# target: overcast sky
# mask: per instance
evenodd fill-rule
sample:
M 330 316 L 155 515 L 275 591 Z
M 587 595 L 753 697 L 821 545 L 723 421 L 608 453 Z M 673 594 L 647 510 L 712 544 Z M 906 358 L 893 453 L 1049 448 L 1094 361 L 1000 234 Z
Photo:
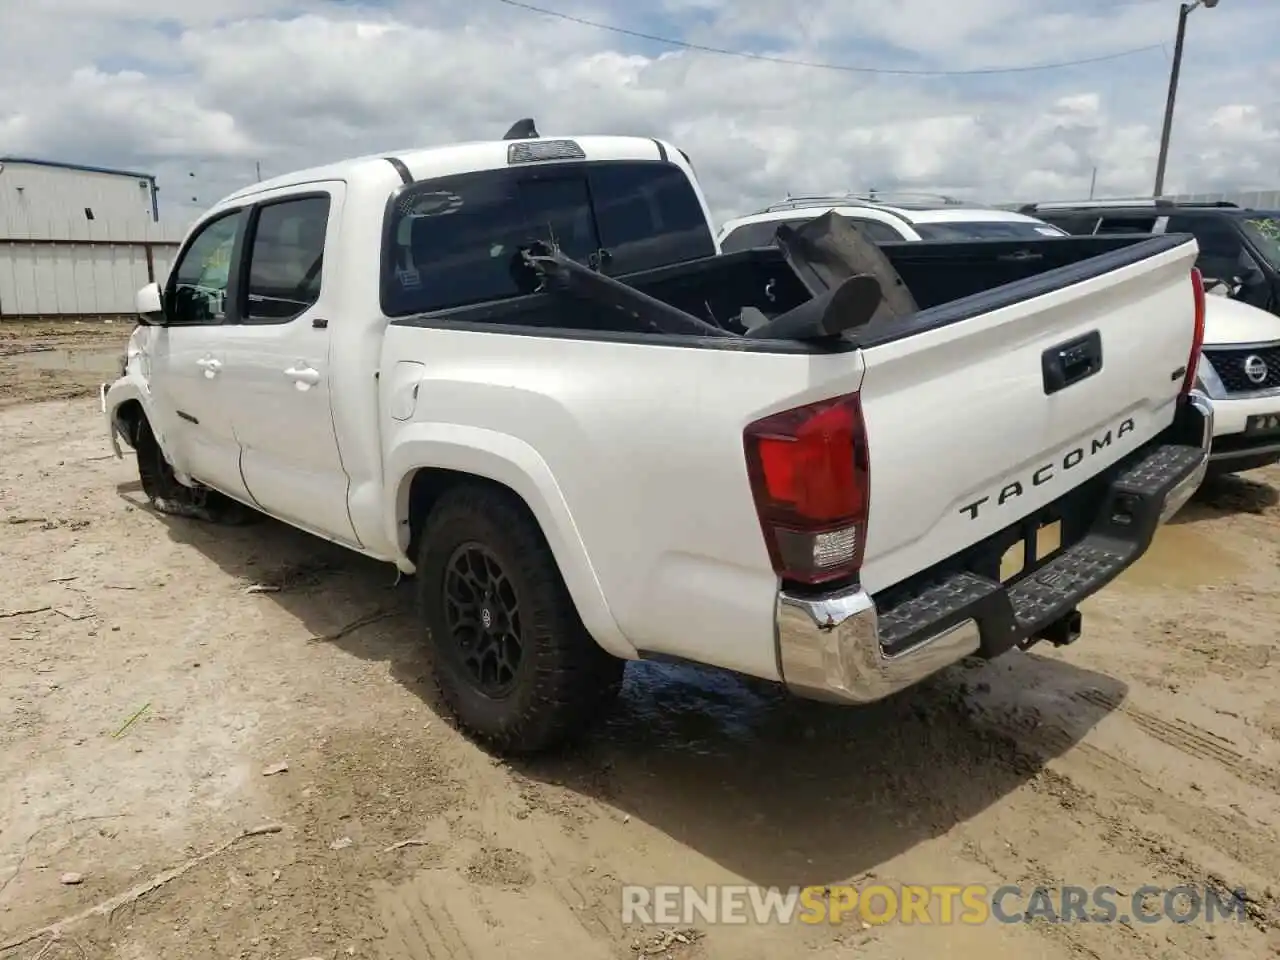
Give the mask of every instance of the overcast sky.
M 1164 43 L 1163 48 L 1104 63 L 1037 72 L 939 77 L 873 75 L 809 68 L 678 50 L 482 0 L 365 3 L 330 0 L 0 0 L 0 153 L 146 170 L 159 175 L 162 211 L 181 220 L 254 177 L 256 161 L 266 176 L 362 153 L 502 135 L 514 119 L 533 115 L 543 134 L 618 133 L 665 137 L 689 152 L 718 217 L 730 216 L 791 193 L 856 189 L 932 189 L 991 201 L 1084 197 L 1096 164 L 1099 196 L 1151 191 L 1179 0 L 535 0 L 539 6 L 652 34 L 793 59 L 903 70 L 972 70 L 1053 63 Z M 1280 0 L 1224 0 L 1192 14 L 1166 186 L 1168 192 L 1280 188 Z

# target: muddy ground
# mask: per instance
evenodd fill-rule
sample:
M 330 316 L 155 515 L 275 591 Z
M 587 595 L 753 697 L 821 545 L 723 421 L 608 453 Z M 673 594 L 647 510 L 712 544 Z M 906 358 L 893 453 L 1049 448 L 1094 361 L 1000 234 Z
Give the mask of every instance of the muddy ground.
M 20 403 L 95 395 L 100 383 L 117 375 L 127 340 L 133 325 L 120 322 L 66 322 L 30 323 L 0 322 L 0 409 Z
M 957 668 L 889 702 L 858 711 L 790 700 L 769 686 L 687 669 L 633 665 L 619 710 L 575 754 L 514 765 L 495 761 L 456 732 L 434 698 L 406 593 L 388 570 L 270 521 L 226 530 L 147 511 L 131 459 L 111 460 L 93 390 L 128 330 L 0 331 L 0 354 L 28 345 L 65 348 L 70 370 L 0 356 L 0 956 L 4 960 L 233 958 L 455 960 L 663 957 L 750 960 L 785 958 L 1256 958 L 1280 953 L 1280 662 L 1275 642 L 1280 619 L 1280 470 L 1211 485 L 1167 528 L 1143 563 L 1086 606 L 1083 641 Z M 909 925 L 624 927 L 619 918 L 621 884 L 832 884 L 862 883 L 1114 886 L 1126 897 L 1143 884 L 1245 888 L 1249 901 L 1246 922 Z

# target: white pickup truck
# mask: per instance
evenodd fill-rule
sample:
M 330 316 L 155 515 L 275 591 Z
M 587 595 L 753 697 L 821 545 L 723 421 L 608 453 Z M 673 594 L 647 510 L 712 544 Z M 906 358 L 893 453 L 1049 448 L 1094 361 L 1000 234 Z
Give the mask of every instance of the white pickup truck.
M 507 139 L 357 159 L 256 184 L 222 200 L 190 229 L 164 288 L 144 287 L 122 378 L 102 389 L 103 410 L 117 454 L 121 437 L 135 451 L 143 488 L 160 511 L 216 518 L 227 504 L 242 504 L 412 574 L 439 688 L 464 727 L 498 750 L 536 752 L 582 731 L 618 687 L 626 659 L 679 658 L 780 682 L 801 696 L 851 703 L 879 700 L 970 654 L 991 657 L 1042 639 L 1069 644 L 1081 630 L 1077 604 L 1134 562 L 1203 478 L 1213 413 L 1192 386 L 1204 315 L 1194 242 L 1183 238 L 1020 238 L 1014 257 L 1001 241 L 872 245 L 833 215 L 789 231 L 773 246 L 721 255 L 689 159 L 665 141 L 627 137 L 521 138 L 515 127 Z

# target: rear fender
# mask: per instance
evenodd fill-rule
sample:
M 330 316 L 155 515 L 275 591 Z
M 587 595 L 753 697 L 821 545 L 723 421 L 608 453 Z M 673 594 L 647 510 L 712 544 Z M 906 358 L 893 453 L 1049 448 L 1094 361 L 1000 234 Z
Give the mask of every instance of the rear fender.
M 637 659 L 638 653 L 623 635 L 611 611 L 567 503 L 548 465 L 534 448 L 518 438 L 482 428 L 449 424 L 411 423 L 396 432 L 386 458 L 387 502 L 391 507 L 385 520 L 389 542 L 396 545 L 398 566 L 412 572 L 414 559 L 409 556 L 409 498 L 414 473 L 424 468 L 445 469 L 490 480 L 509 488 L 525 502 L 542 530 L 583 623 L 603 649 L 623 659 Z

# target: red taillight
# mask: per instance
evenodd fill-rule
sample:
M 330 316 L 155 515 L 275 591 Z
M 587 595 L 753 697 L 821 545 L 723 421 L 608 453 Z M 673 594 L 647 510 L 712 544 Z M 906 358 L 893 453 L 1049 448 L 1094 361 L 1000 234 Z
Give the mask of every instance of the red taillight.
M 775 414 L 749 424 L 743 433 L 747 465 L 754 500 L 772 565 L 783 580 L 814 584 L 856 576 L 862 562 L 869 497 L 869 461 L 864 422 L 857 393 Z
M 1193 266 L 1191 273 L 1194 300 L 1195 320 L 1192 346 L 1187 365 L 1187 370 L 1181 389 L 1181 395 L 1186 396 L 1193 387 L 1204 339 L 1206 314 L 1206 296 L 1201 271 Z

